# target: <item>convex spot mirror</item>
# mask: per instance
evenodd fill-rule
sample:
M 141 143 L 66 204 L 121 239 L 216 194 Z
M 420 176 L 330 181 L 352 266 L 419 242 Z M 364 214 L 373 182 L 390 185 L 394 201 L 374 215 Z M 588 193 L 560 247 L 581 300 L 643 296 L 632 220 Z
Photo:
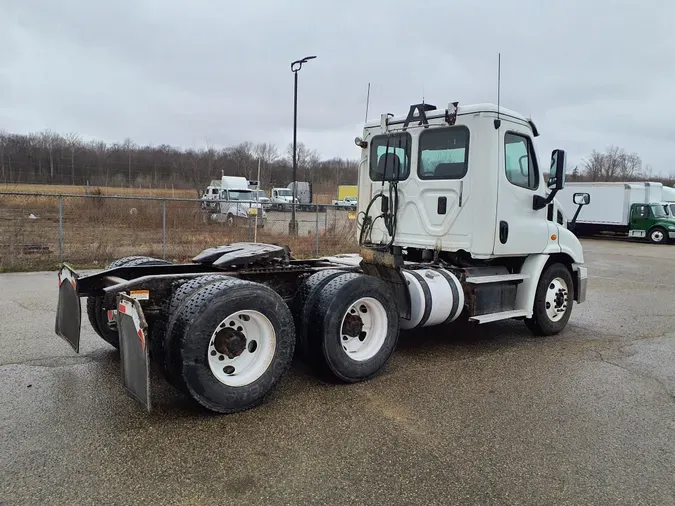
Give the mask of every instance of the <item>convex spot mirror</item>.
M 588 193 L 575 193 L 573 196 L 573 201 L 575 205 L 586 205 L 590 203 L 590 194 Z

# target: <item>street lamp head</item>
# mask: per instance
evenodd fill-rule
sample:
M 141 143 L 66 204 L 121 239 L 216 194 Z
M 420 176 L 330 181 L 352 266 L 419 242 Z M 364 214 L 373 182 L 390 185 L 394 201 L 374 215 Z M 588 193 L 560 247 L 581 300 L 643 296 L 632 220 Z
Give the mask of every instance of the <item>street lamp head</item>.
M 297 60 L 291 63 L 291 71 L 295 73 L 299 71 L 302 67 L 303 63 L 305 63 L 310 60 L 316 58 L 316 56 L 308 56 L 302 59 L 298 60 Z

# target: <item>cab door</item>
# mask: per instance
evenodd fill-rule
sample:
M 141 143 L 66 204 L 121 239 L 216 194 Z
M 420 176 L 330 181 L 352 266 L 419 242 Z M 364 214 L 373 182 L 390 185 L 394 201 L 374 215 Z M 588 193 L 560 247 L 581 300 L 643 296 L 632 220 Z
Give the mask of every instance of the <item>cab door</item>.
M 500 144 L 501 149 L 494 245 L 493 251 L 495 255 L 524 255 L 541 253 L 552 239 L 550 238 L 546 207 L 538 210 L 533 209 L 534 195 L 546 196 L 546 187 L 541 177 L 529 130 L 514 124 L 505 123 L 509 128 L 502 134 Z
M 646 236 L 646 231 L 651 225 L 653 221 L 650 214 L 650 209 L 648 205 L 642 204 L 633 204 L 631 208 L 629 228 L 629 236 L 642 238 Z

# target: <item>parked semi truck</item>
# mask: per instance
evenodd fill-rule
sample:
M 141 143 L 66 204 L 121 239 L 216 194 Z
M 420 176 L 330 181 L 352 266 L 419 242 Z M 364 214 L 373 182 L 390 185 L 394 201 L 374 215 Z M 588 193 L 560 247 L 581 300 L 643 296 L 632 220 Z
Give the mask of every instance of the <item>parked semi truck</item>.
M 260 228 L 265 226 L 267 217 L 263 206 L 263 202 L 259 199 L 258 190 L 251 188 L 253 182 L 256 187 L 258 182 L 249 181 L 245 177 L 229 176 L 222 176 L 220 181 L 214 180 L 207 188 L 202 200 L 202 208 L 211 211 L 211 220 L 220 221 L 231 227 L 243 222 L 247 222 L 253 217 L 258 216 L 257 223 Z
M 296 210 L 301 211 L 316 211 L 317 209 L 321 212 L 325 212 L 325 206 L 313 203 L 313 191 L 311 182 L 297 182 L 297 187 L 295 199 Z M 287 211 L 291 210 L 293 201 L 293 190 L 294 184 L 290 183 L 287 188 L 272 188 L 272 208 L 281 211 Z
M 558 198 L 567 216 L 574 216 L 577 208 L 574 202 L 574 194 L 580 192 L 589 194 L 591 202 L 580 211 L 576 220 L 574 231 L 577 235 L 590 235 L 604 233 L 610 233 L 639 238 L 647 238 L 651 243 L 662 244 L 675 239 L 675 219 L 664 186 L 658 182 L 569 182 L 564 190 L 559 193 Z
M 149 365 L 153 361 L 166 379 L 180 391 L 209 410 L 224 414 L 258 406 L 285 374 L 296 351 L 319 373 L 345 383 L 363 382 L 379 373 L 393 355 L 401 330 L 449 324 L 460 319 L 479 324 L 518 318 L 537 337 L 561 333 L 570 319 L 574 304 L 586 300 L 587 276 L 581 243 L 566 226 L 553 218 L 560 209 L 554 195 L 564 187 L 565 153 L 559 149 L 552 152 L 550 176 L 547 183 L 532 140 L 539 132 L 531 120 L 513 111 L 487 104 L 460 106 L 455 102 L 440 111 L 429 104 L 414 104 L 405 116 L 382 115 L 380 121 L 365 124 L 362 136 L 354 140 L 361 150 L 357 233 L 358 249 L 353 254 L 297 260 L 287 247 L 267 244 L 235 243 L 207 248 L 189 262 L 178 264 L 138 255 L 117 260 L 99 273 L 81 275 L 64 263 L 58 273 L 59 293 L 55 332 L 79 351 L 82 298 L 90 325 L 105 341 L 120 349 L 123 383 L 127 392 L 149 410 L 152 406 Z M 579 195 L 580 206 L 588 196 Z

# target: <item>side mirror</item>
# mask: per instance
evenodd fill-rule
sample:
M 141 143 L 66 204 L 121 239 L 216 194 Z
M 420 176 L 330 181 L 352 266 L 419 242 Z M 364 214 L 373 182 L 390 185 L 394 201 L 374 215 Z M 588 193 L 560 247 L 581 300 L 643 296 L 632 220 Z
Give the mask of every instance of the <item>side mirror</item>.
M 566 154 L 564 150 L 557 149 L 552 151 L 549 177 L 547 186 L 552 189 L 560 190 L 564 187 L 566 166 Z
M 590 202 L 590 194 L 586 193 L 575 193 L 573 196 L 573 201 L 575 205 L 583 206 L 589 204 Z

